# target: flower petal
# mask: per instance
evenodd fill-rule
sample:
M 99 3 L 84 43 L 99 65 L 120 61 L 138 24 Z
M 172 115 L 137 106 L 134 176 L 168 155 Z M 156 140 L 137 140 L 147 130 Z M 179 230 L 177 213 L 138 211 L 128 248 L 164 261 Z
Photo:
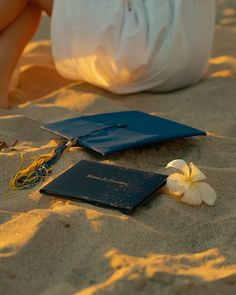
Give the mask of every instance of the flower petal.
M 192 163 L 190 163 L 190 176 L 193 182 L 202 181 L 200 180 L 205 180 L 207 177 L 202 173 L 198 167 L 197 167 Z
M 184 175 L 183 175 L 179 173 L 173 173 L 175 174 L 171 174 L 167 179 L 167 181 L 166 186 L 170 193 L 177 195 L 180 195 L 184 193 L 188 188 L 190 184 L 189 182 L 186 182 Z
M 200 205 L 202 203 L 202 199 L 201 195 L 195 185 L 191 185 L 188 189 L 184 194 L 183 198 L 180 200 L 184 203 L 185 203 L 189 205 Z
M 167 164 L 166 168 L 175 168 L 182 171 L 185 176 L 188 177 L 190 176 L 190 170 L 188 166 L 184 160 L 180 159 L 177 159 L 172 161 Z
M 214 205 L 217 198 L 217 196 L 215 190 L 208 184 L 203 182 L 199 182 L 194 184 L 195 188 L 199 191 L 199 195 L 200 194 L 202 199 L 207 205 L 212 206 Z

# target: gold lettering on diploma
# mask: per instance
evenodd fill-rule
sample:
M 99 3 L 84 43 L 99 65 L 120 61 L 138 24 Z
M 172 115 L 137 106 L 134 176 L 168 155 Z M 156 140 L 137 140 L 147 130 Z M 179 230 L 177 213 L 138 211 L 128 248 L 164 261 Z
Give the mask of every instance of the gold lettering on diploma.
M 126 186 L 128 186 L 128 183 L 122 181 L 118 181 L 113 179 L 109 179 L 105 177 L 101 177 L 89 174 L 85 177 L 88 178 L 101 181 L 108 182 L 121 185 Z

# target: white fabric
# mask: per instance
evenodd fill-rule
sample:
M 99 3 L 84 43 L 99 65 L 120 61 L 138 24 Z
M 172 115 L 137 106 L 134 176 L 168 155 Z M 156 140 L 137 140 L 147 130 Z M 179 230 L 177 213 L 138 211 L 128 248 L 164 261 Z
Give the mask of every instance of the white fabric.
M 53 54 L 57 70 L 64 77 L 77 80 L 82 80 L 106 89 L 115 93 L 123 94 L 147 90 L 162 91 L 168 91 L 187 86 L 198 81 L 206 68 L 210 54 L 214 32 L 215 8 L 215 0 L 54 0 L 51 35 L 52 39 Z

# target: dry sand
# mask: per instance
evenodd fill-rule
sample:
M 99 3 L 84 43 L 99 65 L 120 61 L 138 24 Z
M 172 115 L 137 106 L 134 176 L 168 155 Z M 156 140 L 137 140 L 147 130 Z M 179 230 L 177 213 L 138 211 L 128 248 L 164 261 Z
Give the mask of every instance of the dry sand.
M 236 134 L 236 4 L 234 0 L 219 0 L 215 42 L 209 71 L 205 80 L 195 87 L 164 95 L 148 94 L 139 94 L 126 97 L 119 97 L 85 84 L 76 83 L 60 78 L 54 68 L 50 52 L 50 43 L 48 39 L 49 24 L 45 16 L 38 35 L 27 48 L 20 62 L 12 83 L 11 102 L 14 106 L 8 111 L 0 111 L 0 139 L 10 144 L 18 139 L 17 150 L 0 154 L 0 294 L 35 294 L 46 295 L 75 294 L 79 295 L 106 294 L 236 294 Z M 43 123 L 80 115 L 123 110 L 136 109 L 188 124 L 208 131 L 208 137 L 179 140 L 150 148 L 124 152 L 105 159 L 82 149 L 72 149 L 55 167 L 51 179 L 82 159 L 89 159 L 152 171 L 163 172 L 162 165 L 173 159 L 183 158 L 187 161 L 192 161 L 200 167 L 209 178 L 209 182 L 217 191 L 218 199 L 215 207 L 201 206 L 197 208 L 185 205 L 164 194 L 157 195 L 154 200 L 131 216 L 127 216 L 115 211 L 95 207 L 91 205 L 69 202 L 43 197 L 38 192 L 40 186 L 30 191 L 15 192 L 5 195 L 10 177 L 14 174 L 20 162 L 19 152 L 23 152 L 27 158 L 45 153 L 56 145 L 52 135 L 38 128 Z

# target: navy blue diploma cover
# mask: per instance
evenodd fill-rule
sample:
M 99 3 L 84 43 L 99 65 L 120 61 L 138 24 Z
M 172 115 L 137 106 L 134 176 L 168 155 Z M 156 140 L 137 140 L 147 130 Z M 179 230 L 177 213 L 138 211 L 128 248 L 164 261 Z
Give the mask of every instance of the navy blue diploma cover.
M 42 128 L 61 136 L 69 140 L 76 138 L 78 138 L 77 145 L 93 150 L 105 156 L 106 155 L 132 148 L 143 146 L 175 139 L 193 136 L 206 135 L 206 132 L 169 120 L 137 111 L 127 111 L 125 112 L 107 113 L 74 118 L 42 126 Z
M 102 164 L 97 162 L 82 160 L 55 179 L 40 190 L 40 193 L 50 196 L 62 198 L 75 201 L 80 201 L 89 203 L 100 206 L 119 210 L 126 213 L 130 213 L 139 206 L 149 199 L 158 188 L 165 184 L 167 176 L 165 175 L 147 172 L 141 170 L 125 168 L 112 165 Z

